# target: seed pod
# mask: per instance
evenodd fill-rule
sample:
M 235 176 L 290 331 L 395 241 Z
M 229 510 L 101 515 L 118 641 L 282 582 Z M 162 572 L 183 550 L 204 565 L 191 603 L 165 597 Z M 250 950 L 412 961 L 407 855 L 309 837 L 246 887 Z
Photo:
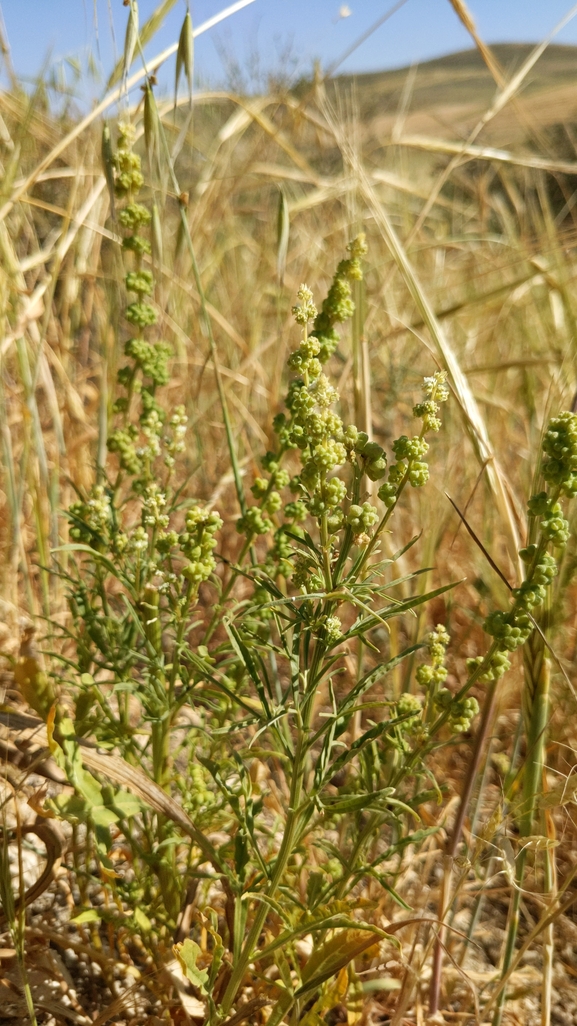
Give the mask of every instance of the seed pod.
M 144 125 L 145 145 L 151 174 L 156 160 L 159 161 L 160 153 L 160 127 L 158 111 L 153 91 L 148 81 L 147 82 L 144 91 Z
M 124 52 L 124 64 L 123 79 L 126 80 L 133 58 L 138 39 L 139 29 L 138 6 L 137 0 L 130 0 L 130 11 L 126 30 Z
M 288 205 L 284 191 L 281 186 L 279 197 L 279 201 L 277 219 L 277 275 L 279 286 L 283 287 L 288 247 L 290 227 L 290 223 Z
M 110 198 L 112 216 L 116 217 L 115 208 L 115 190 L 114 167 L 114 156 L 111 142 L 109 126 L 105 122 L 102 132 L 101 151 L 103 167 Z
M 193 81 L 194 49 L 193 31 L 190 10 L 187 10 L 180 34 L 178 45 L 176 63 L 175 86 L 175 104 L 177 96 L 180 77 L 183 67 L 188 82 L 190 99 L 192 99 Z

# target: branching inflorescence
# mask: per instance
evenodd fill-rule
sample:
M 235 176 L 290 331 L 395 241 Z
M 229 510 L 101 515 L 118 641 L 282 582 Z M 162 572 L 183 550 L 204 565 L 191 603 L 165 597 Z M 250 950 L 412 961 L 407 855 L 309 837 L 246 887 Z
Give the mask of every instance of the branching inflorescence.
M 315 307 L 311 290 L 305 284 L 299 288 L 293 314 L 303 333 L 299 348 L 289 356 L 288 367 L 297 374 L 290 383 L 286 400 L 288 414 L 278 413 L 273 424 L 279 443 L 278 451 L 267 453 L 261 464 L 268 477 L 257 477 L 251 489 L 259 504 L 250 507 L 238 523 L 238 530 L 249 538 L 274 531 L 272 557 L 276 559 L 279 573 L 292 578 L 296 587 L 313 589 L 334 587 L 335 561 L 342 569 L 352 541 L 369 555 L 406 484 L 421 488 L 428 479 L 426 432 L 440 430 L 439 405 L 449 397 L 444 371 L 424 380 L 424 400 L 413 408 L 415 416 L 422 419 L 421 432 L 413 438 L 403 435 L 392 444 L 396 461 L 389 468 L 385 450 L 352 424 L 345 426 L 336 408 L 340 397 L 323 369 L 339 342 L 335 326 L 351 317 L 354 310 L 350 283 L 362 279 L 362 258 L 367 250 L 364 235 L 360 235 L 348 246 L 350 257 L 340 262 L 320 312 Z M 317 520 L 325 556 L 323 568 L 313 568 L 305 553 L 295 556 L 294 546 L 287 541 L 287 526 L 293 536 L 309 516 Z M 363 477 L 374 483 L 387 477 L 377 492 L 386 509 L 384 518 L 370 501 L 361 499 Z M 298 450 L 302 469 L 291 477 L 280 465 L 289 450 Z M 287 486 L 295 497 L 284 504 L 280 492 Z M 278 524 L 277 514 L 282 510 L 285 524 Z M 353 473 L 344 473 L 348 463 Z

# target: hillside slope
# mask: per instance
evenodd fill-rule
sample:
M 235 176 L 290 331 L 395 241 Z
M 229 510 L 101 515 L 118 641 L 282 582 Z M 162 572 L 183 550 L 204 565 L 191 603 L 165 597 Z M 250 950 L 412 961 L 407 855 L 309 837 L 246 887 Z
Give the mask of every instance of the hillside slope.
M 353 92 L 361 119 L 379 134 L 391 132 L 404 101 L 406 106 L 403 129 L 407 133 L 425 133 L 455 138 L 468 131 L 491 104 L 496 92 L 495 82 L 477 49 L 470 49 L 428 61 L 416 67 L 412 87 L 408 88 L 411 69 L 406 67 L 390 71 L 338 76 L 328 86 L 329 96 L 335 101 Z M 527 137 L 529 126 L 538 131 L 560 122 L 566 123 L 577 119 L 577 46 L 550 45 L 527 76 L 515 101 L 507 106 L 484 133 L 484 141 L 502 145 L 519 141 Z M 533 49 L 533 44 L 496 44 L 490 48 L 508 79 L 519 69 Z

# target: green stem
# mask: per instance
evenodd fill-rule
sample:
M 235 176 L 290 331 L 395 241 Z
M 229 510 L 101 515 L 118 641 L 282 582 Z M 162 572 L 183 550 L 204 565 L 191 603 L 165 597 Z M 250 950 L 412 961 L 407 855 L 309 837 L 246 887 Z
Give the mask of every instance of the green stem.
M 524 665 L 525 683 L 523 697 L 523 707 L 527 736 L 527 752 L 523 774 L 522 812 L 519 824 L 519 835 L 521 841 L 532 833 L 538 795 L 540 791 L 545 761 L 545 738 L 549 712 L 549 685 L 550 681 L 549 662 L 546 657 L 544 640 L 539 632 L 535 631 L 524 647 Z M 508 929 L 501 974 L 502 979 L 509 973 L 514 953 L 519 925 L 520 904 L 527 854 L 527 849 L 523 847 L 516 861 L 516 885 L 510 909 Z M 498 998 L 493 1018 L 493 1026 L 500 1026 L 507 990 L 503 986 Z
M 323 514 L 320 520 L 320 530 L 323 565 L 323 569 L 325 581 L 325 587 L 328 592 L 332 591 L 333 586 L 332 582 L 331 561 L 330 553 L 331 549 L 329 532 L 328 530 L 327 515 Z
M 279 886 L 294 848 L 295 839 L 298 833 L 299 820 L 302 815 L 301 801 L 306 754 L 306 736 L 308 729 L 308 717 L 302 720 L 297 711 L 297 727 L 299 734 L 295 751 L 294 770 L 291 782 L 289 805 L 282 842 L 276 860 L 273 874 L 264 896 L 273 898 Z M 226 1017 L 229 1013 L 254 952 L 269 911 L 269 905 L 264 901 L 259 903 L 253 923 L 238 960 L 235 965 L 221 1004 L 222 1018 Z

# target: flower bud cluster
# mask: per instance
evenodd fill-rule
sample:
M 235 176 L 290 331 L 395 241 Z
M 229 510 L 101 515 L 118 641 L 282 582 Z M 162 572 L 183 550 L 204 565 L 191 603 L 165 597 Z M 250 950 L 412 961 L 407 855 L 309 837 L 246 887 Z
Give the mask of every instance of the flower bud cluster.
M 138 191 L 142 188 L 144 181 L 141 170 L 141 161 L 139 156 L 131 151 L 135 135 L 133 125 L 124 122 L 119 125 L 119 134 L 117 151 L 113 158 L 113 163 L 115 174 L 115 190 L 118 196 L 122 197 Z
M 217 512 L 205 509 L 199 506 L 193 506 L 188 512 L 186 518 L 186 529 L 178 539 L 180 548 L 183 554 L 189 561 L 182 570 L 183 576 L 196 586 L 209 578 L 217 565 L 213 555 L 213 550 L 216 546 L 216 540 L 214 536 L 223 526 L 223 522 Z
M 378 510 L 368 502 L 364 502 L 362 506 L 355 504 L 350 505 L 346 517 L 346 522 L 352 529 L 354 535 L 366 534 L 370 528 L 374 526 L 378 520 Z
M 300 325 L 305 326 L 317 316 L 317 310 L 314 304 L 312 291 L 303 283 L 296 294 L 300 302 L 291 309 L 296 322 Z M 311 357 L 317 355 L 321 345 L 316 345 L 316 351 L 310 353 Z
M 135 442 L 138 437 L 138 430 L 135 425 L 129 424 L 124 428 L 120 428 L 111 433 L 107 442 L 107 447 L 109 451 L 118 455 L 121 468 L 131 475 L 136 475 L 140 473 L 142 469 L 142 463 L 138 454 Z
M 410 734 L 414 734 L 420 732 L 423 709 L 422 699 L 418 696 L 408 692 L 401 695 L 396 704 L 396 715 L 405 721 L 400 725 L 400 731 Z
M 419 666 L 416 672 L 417 682 L 425 689 L 431 688 L 435 690 L 446 681 L 448 672 L 444 664 L 446 651 L 450 641 L 450 637 L 444 625 L 438 624 L 435 630 L 429 633 L 427 640 L 427 644 L 430 662 Z
M 569 526 L 559 501 L 560 494 L 571 497 L 577 493 L 577 414 L 564 412 L 551 420 L 543 440 L 544 459 L 542 470 L 550 491 L 543 490 L 529 498 L 527 511 L 530 518 L 538 518 L 539 539 L 537 543 L 532 543 L 520 550 L 519 555 L 527 567 L 526 577 L 519 587 L 512 589 L 512 604 L 508 611 L 496 610 L 489 614 L 484 623 L 484 629 L 498 643 L 498 651 L 493 655 L 489 669 L 482 675 L 481 680 L 493 680 L 502 675 L 510 665 L 505 653 L 514 651 L 528 639 L 534 628 L 532 612 L 545 601 L 547 590 L 557 573 L 556 559 L 546 551 L 548 545 L 563 549 L 569 538 Z M 480 658 L 467 662 L 472 672 L 483 660 Z
M 356 433 L 353 443 L 353 450 L 360 458 L 361 467 L 363 471 L 371 481 L 376 481 L 380 479 L 385 475 L 387 466 L 387 457 L 382 447 L 373 441 L 369 441 L 368 436 L 365 432 L 357 432 L 355 426 L 351 426 L 346 429 L 345 436 L 345 445 L 352 439 L 353 433 Z
M 543 451 L 548 458 L 543 464 L 543 475 L 547 483 L 565 495 L 571 497 L 577 494 L 577 414 L 566 411 L 551 420 L 543 440 Z
M 324 642 L 327 647 L 337 644 L 342 639 L 342 623 L 339 617 L 335 615 L 323 615 L 310 624 L 315 635 Z
M 440 404 L 449 399 L 449 391 L 446 381 L 446 372 L 438 371 L 432 376 L 425 378 L 423 388 L 425 399 L 413 408 L 413 412 L 416 417 L 422 418 L 423 423 L 420 435 L 410 438 L 403 435 L 393 443 L 393 450 L 397 461 L 390 466 L 387 481 L 379 488 L 378 495 L 388 509 L 395 505 L 402 485 L 406 482 L 415 488 L 424 486 L 429 478 L 429 468 L 424 459 L 429 447 L 424 437 L 427 432 L 440 430 L 441 422 L 438 415 Z
M 102 542 L 107 539 L 112 520 L 112 511 L 109 496 L 102 485 L 96 485 L 87 500 L 74 503 L 69 507 L 69 516 L 71 521 L 70 534 L 72 539 L 84 544 L 89 544 L 101 551 L 103 550 Z
M 288 365 L 297 374 L 289 384 L 286 400 L 287 412 L 276 415 L 273 424 L 279 443 L 279 453 L 268 453 L 262 463 L 264 474 L 256 478 L 251 489 L 256 505 L 249 507 L 237 523 L 237 530 L 249 539 L 274 532 L 274 541 L 268 554 L 281 574 L 292 577 L 296 586 L 324 587 L 314 568 L 295 563 L 295 555 L 287 536 L 303 531 L 299 526 L 309 515 L 318 521 L 328 564 L 332 560 L 338 532 L 347 531 L 346 547 L 353 541 L 360 547 L 368 545 L 379 518 L 378 510 L 369 502 L 362 500 L 362 478 L 377 482 L 387 476 L 387 457 L 382 447 L 354 425 L 345 426 L 335 407 L 339 399 L 338 393 L 323 371 L 323 365 L 335 350 L 338 339 L 333 327 L 353 314 L 351 282 L 362 279 L 361 260 L 367 250 L 364 234 L 348 245 L 349 257 L 340 263 L 320 312 L 316 312 L 312 293 L 306 284 L 300 286 L 293 312 L 296 321 L 303 330 L 299 348 L 289 356 Z M 429 447 L 423 436 L 426 431 L 437 430 L 440 424 L 437 415 L 439 404 L 449 398 L 445 373 L 437 372 L 424 383 L 425 402 L 414 410 L 423 420 L 422 434 L 413 438 L 403 436 L 394 443 L 396 460 L 378 494 L 388 508 L 394 505 L 405 482 L 420 488 L 428 479 L 428 468 L 423 458 Z M 301 471 L 290 479 L 279 467 L 282 457 L 290 450 L 299 452 Z M 288 485 L 294 497 L 288 503 L 281 494 Z M 344 469 L 347 464 L 355 470 L 353 475 Z M 276 517 L 282 512 L 283 522 L 279 525 Z
M 299 375 L 290 384 L 286 401 L 289 415 L 281 414 L 275 418 L 274 427 L 279 439 L 280 454 L 267 454 L 262 466 L 269 476 L 256 478 L 251 490 L 259 504 L 249 508 L 237 523 L 237 529 L 249 537 L 270 532 L 274 525 L 271 519 L 283 506 L 281 491 L 289 484 L 295 498 L 284 505 L 284 520 L 299 524 L 309 515 L 323 520 L 330 535 L 334 536 L 347 522 L 361 539 L 378 518 L 371 504 L 353 505 L 346 515 L 343 508 L 347 493 L 347 484 L 337 473 L 356 451 L 361 458 L 362 469 L 374 481 L 385 472 L 386 458 L 382 449 L 353 427 L 346 429 L 334 407 L 340 397 L 322 370 L 322 365 L 332 354 L 338 341 L 332 326 L 350 317 L 354 309 L 349 281 L 362 278 L 361 258 L 367 250 L 363 235 L 349 245 L 350 257 L 340 263 L 321 312 L 317 313 L 311 290 L 305 285 L 300 286 L 293 312 L 296 321 L 303 329 L 303 336 L 298 349 L 289 356 L 289 367 Z M 281 572 L 290 574 L 294 568 L 288 560 L 292 550 L 282 527 L 276 530 L 272 554 Z M 301 451 L 301 474 L 291 479 L 278 465 L 283 453 L 290 449 Z M 315 321 L 310 335 L 307 329 L 310 321 Z
M 445 627 L 440 624 L 429 635 L 427 639 L 430 663 L 419 666 L 416 674 L 418 683 L 429 692 L 429 706 L 441 712 L 449 711 L 448 721 L 450 729 L 456 733 L 467 731 L 472 720 L 479 710 L 477 700 L 473 697 L 455 698 L 450 690 L 443 686 L 448 674 L 445 664 L 446 650 L 450 640 L 449 635 Z
M 185 412 L 185 407 L 180 403 L 175 409 L 173 414 L 169 421 L 169 426 L 170 434 L 165 440 L 165 444 L 168 456 L 165 461 L 171 458 L 172 462 L 166 465 L 172 466 L 175 456 L 185 450 L 185 436 L 187 427 L 188 419 Z
M 143 330 L 157 323 L 156 308 L 147 300 L 155 288 L 152 272 L 141 266 L 143 254 L 150 252 L 150 243 L 138 233 L 150 224 L 151 215 L 147 208 L 133 199 L 143 185 L 140 157 L 131 151 L 135 132 L 130 124 L 120 124 L 118 148 L 113 158 L 116 191 L 119 197 L 126 198 L 127 202 L 118 215 L 120 223 L 129 234 L 123 239 L 123 248 L 134 253 L 135 267 L 125 275 L 126 292 L 136 294 L 136 300 L 129 303 L 125 312 L 126 320 L 139 330 L 139 335 L 125 342 L 124 351 L 130 362 L 119 369 L 117 380 L 126 393 L 117 397 L 113 412 L 123 415 L 123 424 L 111 433 L 108 440 L 108 450 L 118 455 L 121 468 L 133 476 L 141 475 L 141 487 L 152 477 L 152 464 L 160 454 L 163 442 L 166 448 L 165 463 L 169 468 L 173 466 L 175 453 L 182 450 L 182 435 L 186 422 L 184 411 L 180 410 L 166 438 L 162 437 L 165 414 L 155 398 L 155 390 L 169 382 L 168 362 L 171 355 L 171 347 L 163 341 L 150 341 L 140 336 Z M 140 395 L 140 432 L 135 424 L 129 421 L 132 396 Z M 144 436 L 143 444 L 138 444 L 140 433 Z
M 510 611 L 495 610 L 486 617 L 483 627 L 485 631 L 497 641 L 500 649 L 512 652 L 525 643 L 532 631 L 532 623 L 528 614 L 515 602 Z
M 135 366 L 139 368 L 144 378 L 150 378 L 153 386 L 161 386 L 167 384 L 169 380 L 168 362 L 172 352 L 170 346 L 163 342 L 152 344 L 142 339 L 129 339 L 124 348 L 125 354 L 134 361 Z
M 203 810 L 215 804 L 216 796 L 210 789 L 208 785 L 208 774 L 203 765 L 196 761 L 196 759 L 191 759 L 188 766 L 184 791 L 184 803 L 186 811 L 196 816 Z
M 334 325 L 350 318 L 354 311 L 354 303 L 352 299 L 350 282 L 363 279 L 362 259 L 368 252 L 364 233 L 360 233 L 348 246 L 349 258 L 340 262 L 326 298 L 319 313 L 315 317 L 312 333 L 320 345 L 318 356 L 320 363 L 325 363 L 337 348 L 339 338 L 334 329 Z
M 442 688 L 435 697 L 435 704 L 439 711 L 443 712 L 449 711 L 448 723 L 451 730 L 456 733 L 469 731 L 472 721 L 479 711 L 479 705 L 477 700 L 474 696 L 465 697 L 460 699 L 454 698 L 451 692 L 448 688 Z
M 569 523 L 564 517 L 560 503 L 556 501 L 544 491 L 530 497 L 528 505 L 528 512 L 530 516 L 541 517 L 540 528 L 543 536 L 557 547 L 561 548 L 565 546 L 569 537 Z
M 164 511 L 166 506 L 167 499 L 165 494 L 156 482 L 150 482 L 142 493 L 142 516 L 143 526 L 158 528 L 163 531 L 169 525 L 169 518 Z
M 488 683 L 500 679 L 510 668 L 511 664 L 505 652 L 498 650 L 491 656 L 488 665 L 484 672 L 480 675 L 479 680 L 484 683 Z M 471 675 L 484 661 L 484 656 L 480 656 L 467 659 L 467 668 Z
M 140 227 L 149 225 L 151 219 L 151 215 L 148 209 L 141 204 L 133 202 L 128 204 L 120 211 L 118 217 L 121 224 L 126 230 L 134 231 Z

